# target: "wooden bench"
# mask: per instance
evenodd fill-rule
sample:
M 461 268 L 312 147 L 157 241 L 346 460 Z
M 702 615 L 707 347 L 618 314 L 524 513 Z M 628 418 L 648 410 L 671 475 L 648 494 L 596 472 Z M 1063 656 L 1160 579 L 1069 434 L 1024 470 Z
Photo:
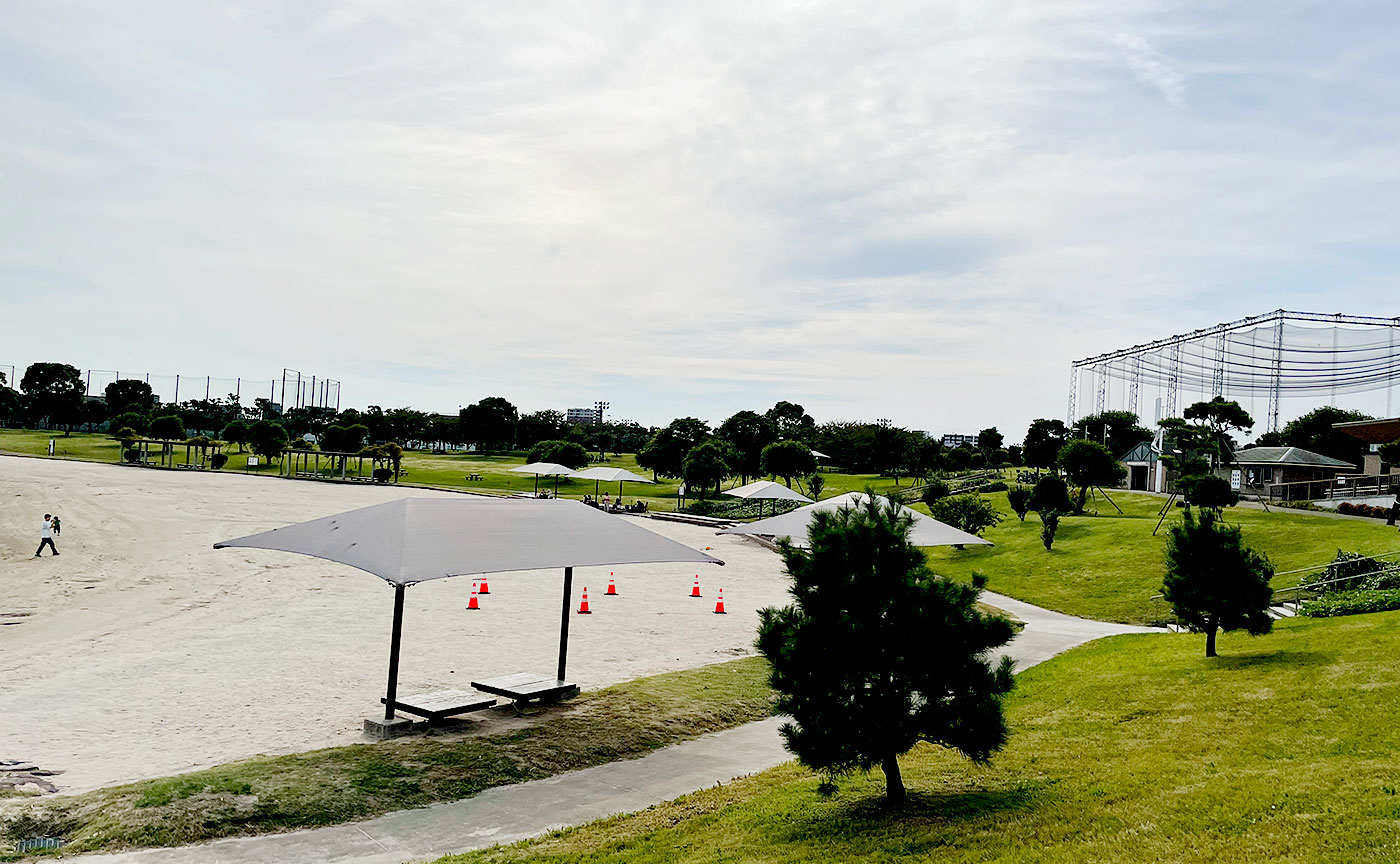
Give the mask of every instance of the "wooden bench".
M 446 689 L 420 694 L 397 698 L 394 705 L 395 710 L 425 718 L 430 721 L 438 721 L 449 717 L 493 707 L 498 701 L 494 698 L 482 698 L 480 694 L 450 689 Z M 381 704 L 387 700 L 381 696 Z
M 523 703 L 568 698 L 579 694 L 580 689 L 577 685 L 548 676 L 534 673 L 515 673 L 471 682 L 471 686 L 483 692 L 498 695 L 509 699 L 518 706 Z

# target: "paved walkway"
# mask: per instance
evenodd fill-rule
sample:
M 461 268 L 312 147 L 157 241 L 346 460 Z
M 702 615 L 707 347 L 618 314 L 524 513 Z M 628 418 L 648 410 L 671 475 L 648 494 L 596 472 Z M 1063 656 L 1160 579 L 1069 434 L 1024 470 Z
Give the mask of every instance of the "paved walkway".
M 258 837 L 229 839 L 198 846 L 79 857 L 75 861 L 133 864 L 402 864 L 524 839 L 559 828 L 645 808 L 684 794 L 775 766 L 792 758 L 783 748 L 778 731 L 781 718 L 771 718 L 675 745 L 641 758 L 607 764 L 546 779 L 492 789 L 465 800 L 398 812 L 358 823 Z M 1007 648 L 1020 671 L 1082 643 L 1109 635 L 1163 631 L 1075 618 L 986 591 L 981 600 L 1003 610 L 1028 625 Z

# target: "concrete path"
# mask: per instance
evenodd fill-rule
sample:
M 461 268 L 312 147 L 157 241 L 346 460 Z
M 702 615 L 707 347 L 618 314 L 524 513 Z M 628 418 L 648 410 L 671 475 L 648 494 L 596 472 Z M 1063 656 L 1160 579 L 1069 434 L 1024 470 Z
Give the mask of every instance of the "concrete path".
M 228 839 L 198 846 L 76 857 L 78 861 L 116 864 L 400 864 L 521 840 L 559 828 L 645 808 L 690 792 L 779 765 L 792 757 L 783 748 L 778 731 L 781 718 L 771 718 L 675 745 L 641 758 L 607 764 L 538 781 L 492 789 L 465 800 L 398 812 L 358 823 L 260 837 Z M 1164 631 L 1075 618 L 986 591 L 981 600 L 1027 623 L 1007 649 L 1019 672 L 1084 642 L 1110 635 Z

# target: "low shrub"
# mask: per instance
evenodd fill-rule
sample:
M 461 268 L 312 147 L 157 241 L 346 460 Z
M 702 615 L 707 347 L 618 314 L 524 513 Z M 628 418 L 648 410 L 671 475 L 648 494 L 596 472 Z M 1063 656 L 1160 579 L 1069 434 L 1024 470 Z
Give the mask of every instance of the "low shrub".
M 1360 590 L 1333 592 L 1302 604 L 1298 614 L 1309 617 L 1334 617 L 1346 615 L 1391 611 L 1400 609 L 1400 588 L 1390 590 Z
M 1008 490 L 1008 485 L 1003 481 L 994 481 L 980 487 L 977 491 L 983 493 L 999 492 Z
M 732 499 L 701 499 L 688 504 L 682 508 L 682 512 L 700 516 L 729 519 L 755 519 L 775 515 L 775 504 L 777 514 L 785 513 L 804 505 L 796 501 L 784 501 Z
M 948 497 L 951 493 L 951 489 L 948 483 L 942 479 L 934 478 L 929 481 L 921 492 L 921 500 L 927 505 L 932 506 L 933 502 Z
M 1326 508 L 1322 507 L 1310 501 L 1270 501 L 1268 506 L 1316 512 L 1331 512 Z
M 227 454 L 221 453 L 215 453 L 210 458 L 211 467 L 215 470 L 219 470 L 226 465 L 229 458 Z
M 975 494 L 951 496 L 934 501 L 929 507 L 931 515 L 936 519 L 958 529 L 980 537 L 982 531 L 999 523 L 1003 519 L 1002 514 L 986 500 Z
M 1044 546 L 1047 551 L 1051 550 L 1058 527 L 1061 513 L 1054 511 L 1045 511 L 1038 514 L 1042 522 L 1041 538 Z
M 1073 504 L 1070 500 L 1068 487 L 1063 478 L 1053 474 L 1049 474 L 1042 477 L 1033 488 L 1029 505 L 1029 509 L 1039 512 L 1055 511 L 1060 512 L 1067 512 L 1073 510 Z
M 1337 555 L 1310 587 L 1321 594 L 1350 591 L 1365 588 L 1369 577 L 1390 569 L 1395 565 L 1359 554 L 1338 550 Z
M 129 463 L 136 463 L 140 461 L 141 455 L 140 451 L 135 448 L 128 448 L 123 451 L 123 459 Z
M 1031 490 L 1024 486 L 1018 485 L 1008 490 L 1007 494 L 1009 506 L 1023 522 L 1029 509 L 1029 504 L 1031 496 Z
M 1357 504 L 1349 502 L 1342 502 L 1336 507 L 1336 512 L 1342 514 L 1378 518 L 1388 518 L 1390 510 L 1386 508 L 1363 504 Z
M 380 468 L 375 468 L 372 473 L 372 479 L 376 482 L 389 482 L 393 477 L 393 472 L 392 468 L 382 467 Z

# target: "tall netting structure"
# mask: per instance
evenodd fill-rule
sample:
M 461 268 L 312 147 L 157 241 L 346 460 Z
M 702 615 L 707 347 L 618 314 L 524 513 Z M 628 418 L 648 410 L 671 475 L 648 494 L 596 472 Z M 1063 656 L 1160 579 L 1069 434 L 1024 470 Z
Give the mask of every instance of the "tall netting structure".
M 1256 420 L 1256 431 L 1278 431 L 1281 415 L 1291 417 L 1324 403 L 1392 417 L 1398 405 L 1396 390 L 1400 383 L 1400 319 L 1277 310 L 1267 314 L 1234 321 L 1075 361 L 1071 367 L 1067 419 L 1070 426 L 1081 416 L 1113 409 L 1127 409 L 1148 422 L 1176 416 L 1191 403 L 1219 396 L 1239 402 Z

